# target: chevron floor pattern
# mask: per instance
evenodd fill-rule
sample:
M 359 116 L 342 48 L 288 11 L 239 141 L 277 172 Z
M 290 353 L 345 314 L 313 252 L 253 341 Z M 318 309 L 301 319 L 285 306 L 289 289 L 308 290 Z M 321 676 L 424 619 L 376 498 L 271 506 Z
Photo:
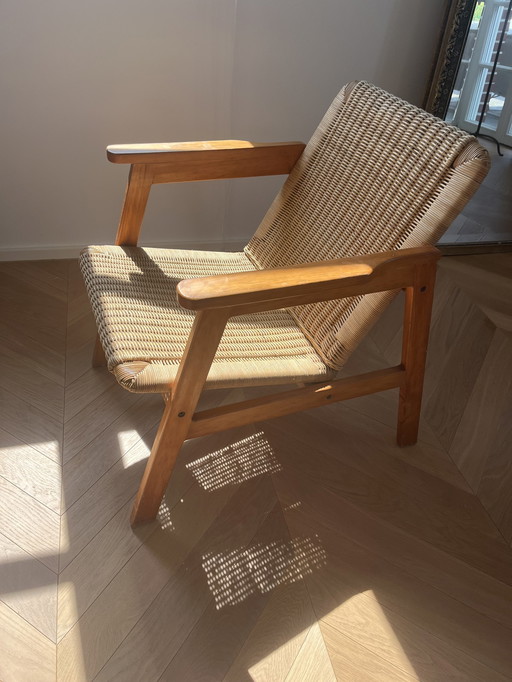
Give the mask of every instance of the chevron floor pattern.
M 397 398 L 392 391 L 191 441 L 185 445 L 157 521 L 134 532 L 128 526 L 129 511 L 162 409 L 161 397 L 133 395 L 119 388 L 105 370 L 90 368 L 94 326 L 76 263 L 62 260 L 0 264 L 0 358 L 0 678 L 1 682 L 92 681 L 152 682 L 340 681 L 503 682 L 512 679 L 512 468 L 510 452 L 512 342 L 506 309 L 477 301 L 443 262 L 437 291 L 421 438 L 416 446 L 402 450 L 393 445 Z M 373 369 L 395 360 L 398 351 L 399 303 L 393 305 L 348 364 L 347 373 Z M 207 393 L 208 405 L 240 399 L 240 390 Z

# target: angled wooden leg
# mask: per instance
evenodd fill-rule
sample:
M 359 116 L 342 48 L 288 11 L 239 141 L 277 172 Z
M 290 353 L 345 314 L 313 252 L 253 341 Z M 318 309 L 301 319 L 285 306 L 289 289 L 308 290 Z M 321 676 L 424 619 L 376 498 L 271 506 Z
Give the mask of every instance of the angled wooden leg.
M 176 460 L 182 445 L 188 435 L 190 423 L 227 320 L 227 315 L 221 310 L 208 310 L 197 313 L 178 372 L 170 399 L 167 403 L 137 495 L 130 522 L 134 525 L 155 519 Z
M 422 398 L 425 367 L 433 299 L 436 269 L 436 262 L 419 267 L 414 286 L 406 288 L 406 293 L 402 355 L 402 364 L 406 372 L 404 382 L 400 390 L 398 416 L 397 443 L 401 446 L 413 445 L 417 440 Z

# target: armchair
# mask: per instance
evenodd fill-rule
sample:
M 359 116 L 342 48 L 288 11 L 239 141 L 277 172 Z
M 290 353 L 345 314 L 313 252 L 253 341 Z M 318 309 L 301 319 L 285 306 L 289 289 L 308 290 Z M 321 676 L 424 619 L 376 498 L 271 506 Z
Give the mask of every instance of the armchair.
M 366 82 L 347 84 L 334 101 L 308 145 L 297 142 L 262 144 L 238 141 L 112 146 L 106 151 L 111 162 L 130 164 L 130 175 L 115 246 L 89 246 L 81 255 L 81 266 L 99 330 L 93 363 L 105 363 L 122 386 L 130 391 L 170 393 L 133 509 L 132 524 L 154 520 L 181 447 L 186 439 L 378 391 L 399 388 L 397 440 L 400 447 L 415 443 L 417 436 L 438 250 L 433 245 L 465 205 L 489 169 L 487 153 L 472 137 Z M 136 245 L 151 184 L 289 173 L 288 179 L 244 252 L 230 253 L 141 248 Z M 335 376 L 353 350 L 400 288 L 406 290 L 402 357 L 399 366 L 342 379 Z M 296 389 L 197 412 L 196 407 L 203 388 L 292 383 L 303 385 Z

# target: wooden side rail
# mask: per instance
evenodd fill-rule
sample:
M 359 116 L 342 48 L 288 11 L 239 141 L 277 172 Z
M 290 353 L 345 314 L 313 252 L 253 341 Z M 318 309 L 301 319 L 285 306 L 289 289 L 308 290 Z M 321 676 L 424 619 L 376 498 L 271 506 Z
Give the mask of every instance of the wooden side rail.
M 309 385 L 305 387 L 256 398 L 238 403 L 196 412 L 192 418 L 187 438 L 195 438 L 250 423 L 279 417 L 299 411 L 310 409 L 335 402 L 400 387 L 404 384 L 406 375 L 404 367 L 401 365 L 371 372 L 326 383 Z
M 217 308 L 228 308 L 230 316 L 299 305 L 321 301 L 407 287 L 414 283 L 419 266 L 438 261 L 440 253 L 435 247 L 427 246 L 322 262 L 298 265 L 293 267 L 261 270 L 224 275 L 219 275 L 181 281 L 177 286 L 178 300 L 183 307 L 196 311 Z

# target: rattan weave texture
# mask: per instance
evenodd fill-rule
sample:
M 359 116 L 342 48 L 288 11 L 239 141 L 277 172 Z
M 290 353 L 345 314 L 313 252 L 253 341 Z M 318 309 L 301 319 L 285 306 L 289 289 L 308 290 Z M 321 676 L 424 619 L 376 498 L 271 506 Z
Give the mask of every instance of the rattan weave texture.
M 487 154 L 473 137 L 365 81 L 345 87 L 335 99 L 256 233 L 246 248 L 246 253 L 258 268 L 270 268 L 358 255 L 435 243 L 461 210 L 486 172 L 488 165 Z M 336 369 L 340 368 L 382 310 L 394 296 L 393 292 L 297 307 L 291 313 L 326 364 Z
M 81 255 L 81 265 L 109 367 L 123 387 L 136 392 L 167 392 L 175 377 L 195 315 L 178 305 L 175 286 L 181 279 L 255 269 L 244 253 L 229 253 L 112 246 L 90 246 Z M 208 387 L 230 387 L 240 385 L 261 385 L 320 380 L 333 374 L 321 361 L 288 312 L 279 310 L 271 312 L 232 318 L 228 323 L 208 378 Z

